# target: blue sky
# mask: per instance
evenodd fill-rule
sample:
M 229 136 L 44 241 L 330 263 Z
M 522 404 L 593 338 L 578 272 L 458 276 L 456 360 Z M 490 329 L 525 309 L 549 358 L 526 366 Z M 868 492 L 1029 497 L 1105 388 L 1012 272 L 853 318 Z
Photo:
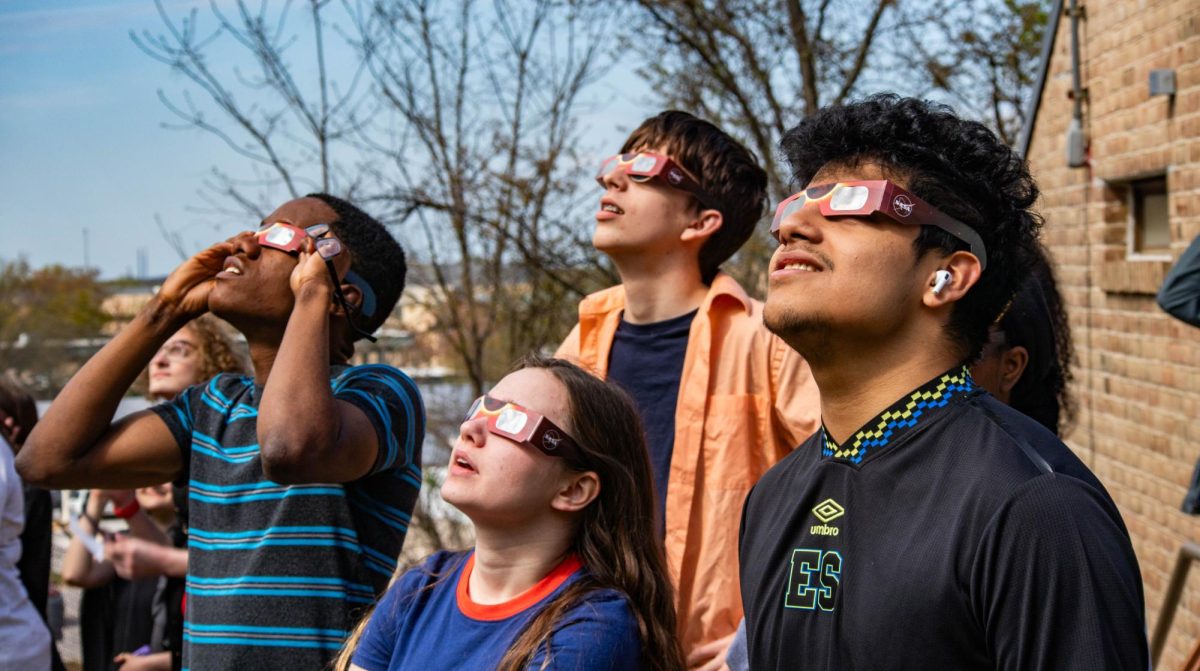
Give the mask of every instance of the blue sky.
M 0 0 L 0 189 L 0 258 L 8 262 L 22 255 L 35 267 L 55 263 L 78 266 L 84 263 L 84 228 L 88 231 L 90 261 L 106 279 L 136 272 L 138 249 L 146 250 L 148 275 L 166 275 L 180 260 L 154 224 L 157 215 L 171 228 L 187 230 L 184 241 L 192 247 L 239 231 L 243 222 L 220 222 L 192 210 L 203 204 L 196 190 L 214 166 L 233 173 L 246 173 L 246 162 L 213 137 L 198 130 L 172 130 L 161 127 L 174 119 L 157 98 L 157 89 L 175 93 L 185 88 L 183 79 L 141 52 L 129 39 L 130 30 L 159 32 L 161 25 L 152 0 Z M 652 112 L 644 84 L 625 76 L 610 77 L 598 85 L 606 106 L 589 111 L 589 141 L 616 145 L 632 125 Z M 180 17 L 190 6 L 201 6 L 200 19 L 207 18 L 207 2 L 168 0 L 170 13 Z

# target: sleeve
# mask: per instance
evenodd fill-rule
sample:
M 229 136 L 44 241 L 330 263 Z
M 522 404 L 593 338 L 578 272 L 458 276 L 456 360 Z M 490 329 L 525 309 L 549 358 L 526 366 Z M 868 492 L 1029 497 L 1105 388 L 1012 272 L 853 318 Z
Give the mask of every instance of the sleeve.
M 150 407 L 149 410 L 160 418 L 167 426 L 182 451 L 185 465 L 189 461 L 190 455 L 194 425 L 193 409 L 197 403 L 202 403 L 201 397 L 207 387 L 217 385 L 220 378 L 219 376 L 207 382 L 189 387 L 179 394 L 173 399 Z
M 578 363 L 580 358 L 580 326 L 577 322 L 555 352 L 555 357 Z
M 425 428 L 425 410 L 417 385 L 406 375 L 393 367 L 382 365 L 364 365 L 347 369 L 333 380 L 333 391 L 335 399 L 352 404 L 364 413 L 375 428 L 379 448 L 369 476 L 386 470 L 401 469 L 420 464 Z
M 557 627 L 551 635 L 548 669 L 556 671 L 618 671 L 641 668 L 641 642 L 636 620 L 626 600 L 621 594 L 611 590 L 600 590 L 589 594 L 585 600 L 564 615 L 562 624 Z M 530 663 L 528 670 L 542 669 L 547 656 L 538 653 Z
M 807 362 L 777 336 L 770 334 L 768 350 L 770 356 L 772 392 L 774 400 L 772 425 L 778 448 L 777 459 L 781 459 L 812 435 L 820 426 L 821 411 L 819 393 Z
M 745 619 L 742 619 L 727 652 L 726 659 L 726 666 L 732 671 L 749 671 L 749 658 Z
M 989 648 L 995 651 L 999 671 L 1068 671 L 1143 670 L 1149 668 L 1141 579 L 1134 552 L 1118 512 L 1103 493 L 1071 477 L 1050 474 L 1035 478 L 1019 487 L 988 524 L 973 564 L 970 589 L 973 608 L 986 633 Z
M 407 593 L 411 588 L 411 577 L 407 575 L 388 589 L 371 614 L 358 645 L 352 656 L 352 663 L 368 671 L 387 671 L 396 646 L 400 623 L 405 615 L 401 612 L 402 600 L 399 596 Z
M 1157 295 L 1157 301 L 1160 307 L 1169 314 L 1193 326 L 1200 327 L 1200 236 L 1197 236 L 1167 275 Z
M 43 619 L 47 619 L 47 607 L 51 558 L 51 544 L 53 505 L 49 491 L 24 484 L 23 489 L 24 499 L 25 525 L 20 537 L 22 552 L 17 564 L 18 572 L 32 603 Z

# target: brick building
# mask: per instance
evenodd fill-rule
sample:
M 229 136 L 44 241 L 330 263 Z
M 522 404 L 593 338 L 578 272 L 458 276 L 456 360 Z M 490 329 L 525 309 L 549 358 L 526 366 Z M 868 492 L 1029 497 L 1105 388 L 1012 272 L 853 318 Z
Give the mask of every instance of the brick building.
M 1148 626 L 1153 633 L 1181 544 L 1200 541 L 1200 519 L 1179 512 L 1200 448 L 1200 331 L 1168 317 L 1153 301 L 1166 270 L 1200 231 L 1200 3 L 1196 0 L 1056 1 L 1044 53 L 1044 73 L 1032 104 L 1034 114 L 1021 143 L 1043 192 L 1040 210 L 1046 220 L 1044 238 L 1053 255 L 1069 312 L 1078 355 L 1074 388 L 1080 415 L 1067 441 L 1103 481 L 1119 505 L 1131 533 L 1144 578 Z M 1179 669 L 1200 635 L 1200 568 L 1191 570 L 1158 669 Z M 1079 122 L 1086 150 L 1069 162 L 1069 132 L 1077 98 L 1080 102 Z M 1078 48 L 1079 96 L 1073 95 L 1073 37 Z M 1174 93 L 1168 94 L 1170 74 L 1156 73 L 1155 95 L 1151 94 L 1151 71 L 1172 70 Z

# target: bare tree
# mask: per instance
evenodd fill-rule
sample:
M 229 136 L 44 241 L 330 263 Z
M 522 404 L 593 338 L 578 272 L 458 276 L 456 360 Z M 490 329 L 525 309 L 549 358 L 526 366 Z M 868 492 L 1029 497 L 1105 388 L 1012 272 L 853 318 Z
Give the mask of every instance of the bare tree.
M 944 93 L 959 111 L 988 125 L 1006 144 L 1015 145 L 1025 124 L 1026 102 L 1038 72 L 1037 63 L 1048 22 L 1049 0 L 972 0 L 948 5 L 935 18 L 936 31 L 946 37 L 944 46 L 934 49 L 911 28 L 907 32 L 917 64 L 923 69 L 932 92 Z
M 424 295 L 478 392 L 519 354 L 561 337 L 564 324 L 572 323 L 570 308 L 581 295 L 591 256 L 587 238 L 570 222 L 578 216 L 577 191 L 582 179 L 575 114 L 582 90 L 596 76 L 595 58 L 605 17 L 587 6 L 545 0 L 444 3 L 427 0 L 374 1 L 357 17 L 363 57 L 387 112 L 376 120 L 404 131 L 389 138 L 376 125 L 366 127 L 370 150 L 387 159 L 378 180 L 395 185 L 381 196 L 398 213 L 411 217 L 422 231 L 431 291 Z
M 328 0 L 307 0 L 297 12 L 293 0 L 279 3 L 275 12 L 264 2 L 254 11 L 242 0 L 237 1 L 232 11 L 223 10 L 215 1 L 210 2 L 212 28 L 204 30 L 196 8 L 177 21 L 170 15 L 161 0 L 154 0 L 165 32 L 130 32 L 131 38 L 141 50 L 187 79 L 191 85 L 174 96 L 159 88 L 158 98 L 179 121 L 170 127 L 202 130 L 213 135 L 251 165 L 252 176 L 240 176 L 215 168 L 201 191 L 211 214 L 261 217 L 268 212 L 280 186 L 291 198 L 313 191 L 353 194 L 361 185 L 353 171 L 337 161 L 352 155 L 342 150 L 357 130 L 355 112 L 366 105 L 367 91 L 362 82 L 366 64 L 356 63 L 340 79 L 332 76 L 328 50 Z M 219 41 L 235 44 L 242 57 L 229 64 L 213 56 L 212 45 Z M 293 32 L 299 23 L 307 32 L 303 38 Z

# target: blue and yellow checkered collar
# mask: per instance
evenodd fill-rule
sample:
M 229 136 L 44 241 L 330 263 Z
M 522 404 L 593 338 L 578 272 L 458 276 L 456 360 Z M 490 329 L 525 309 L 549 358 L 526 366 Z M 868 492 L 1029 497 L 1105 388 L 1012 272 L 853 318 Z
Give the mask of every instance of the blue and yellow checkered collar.
M 889 446 L 920 424 L 927 422 L 949 404 L 952 399 L 972 394 L 979 389 L 975 384 L 966 365 L 960 365 L 934 378 L 894 404 L 867 423 L 842 445 L 838 445 L 828 434 L 823 425 L 821 431 L 822 455 L 858 464 L 870 453 Z

